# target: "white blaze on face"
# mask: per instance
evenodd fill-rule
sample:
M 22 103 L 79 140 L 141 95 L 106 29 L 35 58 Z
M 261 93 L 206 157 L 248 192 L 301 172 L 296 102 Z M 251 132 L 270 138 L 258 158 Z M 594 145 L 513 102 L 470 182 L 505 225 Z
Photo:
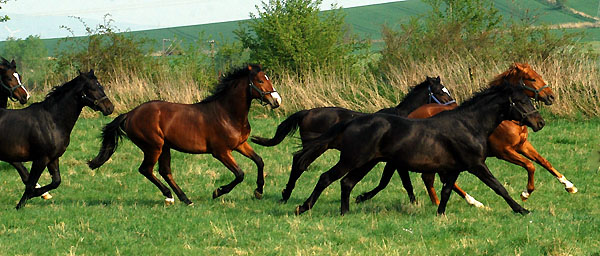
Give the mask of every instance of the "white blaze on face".
M 450 96 L 451 96 L 449 90 L 445 87 L 443 87 L 442 90 L 444 92 Z
M 28 100 L 30 97 L 30 95 L 27 89 L 23 86 L 21 81 L 20 78 L 19 74 L 15 72 L 14 74 L 13 72 L 13 76 L 17 79 L 18 83 L 23 90 L 25 91 L 27 96 L 26 97 Z
M 273 86 L 273 90 L 276 92 L 271 93 L 271 96 L 276 100 L 277 104 L 279 104 L 280 105 L 282 101 L 282 99 L 274 87 Z

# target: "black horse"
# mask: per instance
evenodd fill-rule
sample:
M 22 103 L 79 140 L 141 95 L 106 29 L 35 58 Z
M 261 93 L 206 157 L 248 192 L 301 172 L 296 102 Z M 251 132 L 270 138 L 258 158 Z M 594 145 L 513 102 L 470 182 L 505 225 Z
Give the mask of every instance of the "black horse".
M 274 146 L 282 142 L 285 137 L 293 134 L 299 127 L 301 140 L 303 146 L 309 141 L 318 137 L 336 124 L 366 114 L 338 107 L 321 107 L 307 110 L 302 110 L 291 115 L 278 126 L 275 136 L 271 139 L 256 137 L 251 138 L 253 142 L 263 146 Z M 440 104 L 449 104 L 455 102 L 446 88 L 441 82 L 439 76 L 435 78 L 428 77 L 421 83 L 412 88 L 403 100 L 397 106 L 388 108 L 381 109 L 377 113 L 389 114 L 404 117 L 419 107 L 425 104 L 434 102 Z M 306 169 L 298 167 L 298 159 L 294 156 L 290 177 L 285 189 L 282 192 L 282 201 L 288 201 L 297 180 Z M 414 194 L 409 194 L 410 200 L 415 201 Z M 410 184 L 410 181 L 405 181 L 403 175 L 403 184 Z
M 0 109 L 6 109 L 8 105 L 8 100 L 18 101 L 22 104 L 26 104 L 31 95 L 22 83 L 22 76 L 17 72 L 17 68 L 14 59 L 10 62 L 4 58 L 0 57 L 2 61 L 0 64 Z M 17 171 L 24 184 L 26 184 L 28 177 L 28 171 L 22 163 L 18 162 L 12 162 L 10 163 Z M 53 197 L 50 194 L 46 193 L 41 196 L 45 199 L 49 199 Z M 35 187 L 41 187 L 38 183 Z
M 63 85 L 54 88 L 46 97 L 44 101 L 33 104 L 26 108 L 17 110 L 0 110 L 0 134 L 4 135 L 0 143 L 0 160 L 10 162 L 17 162 L 32 161 L 31 172 L 27 180 L 25 191 L 16 208 L 22 208 L 28 199 L 39 196 L 50 190 L 58 187 L 61 181 L 59 169 L 59 158 L 65 152 L 70 140 L 70 134 L 84 106 L 87 106 L 106 115 L 111 114 L 114 109 L 113 105 L 105 94 L 92 69 L 89 73 L 80 73 L 77 77 Z M 41 174 L 47 166 L 53 181 L 48 185 L 36 189 L 35 186 Z
M 491 173 L 485 163 L 487 148 L 487 139 L 502 120 L 517 120 L 538 132 L 544 125 L 544 121 L 523 91 L 506 83 L 499 86 L 487 88 L 455 109 L 441 113 L 429 119 L 413 120 L 390 115 L 375 114 L 362 116 L 335 126 L 318 138 L 312 141 L 296 154 L 300 167 L 305 168 L 329 148 L 337 148 L 341 152 L 339 162 L 328 171 L 322 174 L 313 192 L 303 205 L 296 207 L 296 214 L 300 214 L 312 208 L 322 191 L 334 181 L 344 177 L 341 181 L 341 215 L 349 211 L 349 198 L 352 188 L 379 162 L 388 162 L 403 172 L 414 170 L 421 172 L 439 172 L 443 182 L 442 196 L 437 214 L 443 214 L 453 185 L 461 171 L 467 170 L 475 175 L 498 194 L 503 197 L 515 212 L 525 214 L 529 212 L 512 199 L 504 188 Z

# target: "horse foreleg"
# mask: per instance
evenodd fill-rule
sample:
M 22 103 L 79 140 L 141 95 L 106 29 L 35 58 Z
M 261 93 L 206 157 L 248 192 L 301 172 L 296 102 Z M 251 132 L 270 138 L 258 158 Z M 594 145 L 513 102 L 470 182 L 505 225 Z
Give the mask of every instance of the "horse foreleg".
M 476 176 L 495 192 L 497 194 L 501 196 L 509 205 L 513 211 L 519 213 L 523 214 L 527 214 L 530 212 L 524 208 L 520 205 L 513 199 L 510 196 L 504 187 L 493 175 L 489 170 L 485 163 L 481 163 L 468 171 Z
M 358 203 L 363 202 L 372 198 L 376 195 L 388 185 L 394 173 L 395 169 L 396 169 L 394 165 L 390 163 L 386 163 L 382 176 L 378 185 L 372 190 L 364 193 L 356 197 L 356 202 Z M 405 184 L 405 178 L 403 177 L 402 179 L 405 190 L 407 187 L 407 185 L 411 188 L 409 193 L 409 189 L 406 189 L 412 204 L 414 198 L 414 194 L 412 191 L 412 185 L 410 182 L 410 177 L 408 177 L 408 182 L 411 184 Z M 412 198 L 410 197 L 412 193 Z
M 20 162 L 10 162 L 9 164 L 13 166 L 17 171 L 21 178 L 23 183 L 26 184 L 29 176 L 29 174 L 27 170 L 24 165 Z M 43 199 L 48 200 L 52 198 L 52 195 L 51 195 L 47 192 L 42 195 L 42 197 Z M 42 186 L 37 183 L 36 184 L 35 188 L 39 188 Z
M 531 145 L 529 141 L 525 141 L 522 146 L 517 149 L 517 151 L 525 156 L 530 159 L 536 162 L 542 166 L 547 170 L 555 177 L 564 185 L 566 190 L 570 193 L 577 193 L 578 189 L 569 181 L 566 178 L 566 177 L 559 172 L 551 165 L 549 161 L 548 161 L 537 152 L 535 148 Z
M 223 163 L 235 176 L 234 180 L 229 183 L 218 188 L 213 192 L 213 199 L 225 194 L 229 193 L 235 186 L 243 181 L 244 177 L 244 173 L 239 167 L 231 154 L 231 151 L 226 151 L 218 154 L 213 153 L 213 156 Z
M 168 184 L 171 188 L 176 194 L 180 200 L 188 205 L 193 205 L 193 204 L 181 189 L 176 183 L 172 175 L 171 164 L 171 159 L 170 148 L 167 147 L 163 147 L 162 152 L 158 159 L 159 173 Z M 165 198 L 165 204 L 168 205 L 174 204 L 174 198 Z
M 27 181 L 25 185 L 25 190 L 23 195 L 18 203 L 16 207 L 17 210 L 25 206 L 27 200 L 33 197 L 32 195 L 35 189 L 35 186 L 44 169 L 45 169 L 49 161 L 45 159 L 34 160 L 33 162 L 30 174 L 29 173 Z
M 262 198 L 264 185 L 264 173 L 263 171 L 264 167 L 264 163 L 261 157 L 257 154 L 255 152 L 250 145 L 246 142 L 245 142 L 237 148 L 235 150 L 245 156 L 249 158 L 256 164 L 257 168 L 257 187 L 254 192 L 255 198 L 260 199 Z
M 61 179 L 59 167 L 59 160 L 58 158 L 54 160 L 53 160 L 48 163 L 47 167 L 52 179 L 51 183 L 45 186 L 41 187 L 36 182 L 36 186 L 34 190 L 31 194 L 30 198 L 41 196 L 45 194 L 49 191 L 58 188 L 61 182 Z
M 503 149 L 501 154 L 497 154 L 497 157 L 504 160 L 517 165 L 521 166 L 527 170 L 528 174 L 528 180 L 526 188 L 520 195 L 523 201 L 527 200 L 531 194 L 535 190 L 534 177 L 535 171 L 535 167 L 533 163 L 524 157 L 519 154 L 516 150 L 511 147 Z
M 340 182 L 341 186 L 341 208 L 340 210 L 342 215 L 349 211 L 349 201 L 350 195 L 352 190 L 359 181 L 363 179 L 366 174 L 377 164 L 377 161 L 372 161 L 360 167 L 350 171 Z M 392 168 L 392 174 L 394 169 Z

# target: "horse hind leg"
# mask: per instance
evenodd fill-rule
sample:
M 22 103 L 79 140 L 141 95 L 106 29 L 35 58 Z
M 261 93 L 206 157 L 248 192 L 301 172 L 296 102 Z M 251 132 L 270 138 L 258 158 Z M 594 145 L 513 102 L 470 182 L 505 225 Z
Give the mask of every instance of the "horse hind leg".
M 377 164 L 377 161 L 372 161 L 360 167 L 350 171 L 340 182 L 341 186 L 341 206 L 340 210 L 342 215 L 349 211 L 349 201 L 350 195 L 352 190 L 359 181 L 363 179 L 368 172 Z M 394 169 L 392 167 L 392 175 Z
M 24 184 L 27 184 L 27 179 L 28 181 L 29 174 L 27 170 L 24 165 L 20 162 L 10 162 L 9 164 L 13 166 L 17 171 L 19 174 L 21 179 Z M 52 195 L 47 192 L 42 195 L 42 197 L 43 199 L 48 200 L 52 198 Z M 36 183 L 35 188 L 41 188 L 41 185 L 38 183 Z
M 281 201 L 283 202 L 287 202 L 290 197 L 293 190 L 298 179 L 305 170 L 301 168 L 299 168 L 298 160 L 299 156 L 294 154 L 293 159 L 292 166 L 290 174 L 290 176 L 286 185 L 282 192 L 282 197 Z
M 188 205 L 193 205 L 193 204 L 181 189 L 176 183 L 172 175 L 171 166 L 171 159 L 170 148 L 166 147 L 163 147 L 162 152 L 158 158 L 159 172 L 163 178 L 168 184 L 182 202 L 186 203 Z M 174 204 L 174 199 L 168 197 L 164 200 L 166 205 L 170 205 Z
M 536 162 L 542 166 L 547 170 L 555 177 L 565 186 L 565 190 L 570 193 L 577 193 L 578 189 L 569 181 L 566 178 L 566 177 L 556 170 L 550 163 L 550 162 L 540 155 L 536 150 L 530 143 L 529 141 L 525 141 L 522 146 L 517 149 L 517 151 L 525 156 L 530 159 Z
M 153 173 L 153 169 L 161 153 L 161 150 L 144 150 L 144 158 L 138 170 L 144 176 L 154 184 L 161 192 L 167 199 L 165 201 L 173 202 L 172 194 L 168 187 L 167 187 L 161 182 L 157 178 Z

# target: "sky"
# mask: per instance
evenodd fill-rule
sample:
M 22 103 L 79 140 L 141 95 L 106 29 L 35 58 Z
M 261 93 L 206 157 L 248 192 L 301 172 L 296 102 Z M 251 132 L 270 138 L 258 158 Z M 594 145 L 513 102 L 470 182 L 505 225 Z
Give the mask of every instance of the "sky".
M 251 12 L 256 13 L 256 5 L 261 6 L 262 0 L 111 0 L 10 0 L 1 6 L 0 15 L 8 15 L 12 20 L 0 24 L 0 42 L 8 37 L 19 38 L 24 38 L 30 35 L 37 35 L 43 38 L 50 38 L 63 37 L 73 35 L 67 29 L 61 28 L 61 25 L 67 26 L 77 35 L 85 35 L 85 28 L 81 22 L 71 16 L 80 17 L 90 28 L 102 23 L 104 16 L 109 13 L 114 25 L 121 30 L 140 30 L 212 23 L 248 19 Z M 332 3 L 344 8 L 400 1 L 398 0 L 322 0 L 321 10 L 329 10 Z

